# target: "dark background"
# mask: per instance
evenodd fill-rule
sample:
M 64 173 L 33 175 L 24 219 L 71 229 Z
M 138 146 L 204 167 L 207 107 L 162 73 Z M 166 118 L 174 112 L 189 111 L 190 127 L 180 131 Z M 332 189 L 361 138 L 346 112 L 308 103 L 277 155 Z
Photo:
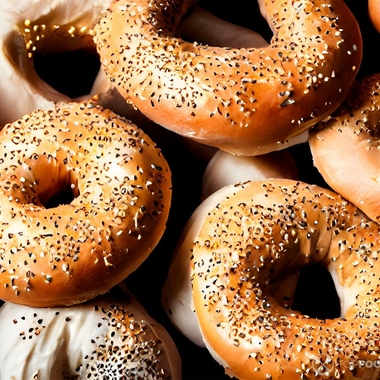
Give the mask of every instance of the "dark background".
M 133 274 L 127 280 L 128 286 L 149 312 L 153 316 L 166 327 L 176 343 L 182 357 L 183 379 L 204 380 L 230 379 L 224 373 L 224 369 L 214 361 L 206 349 L 199 348 L 182 336 L 171 324 L 162 308 L 160 301 L 162 287 L 166 277 L 174 247 L 185 223 L 200 201 L 201 187 L 201 180 L 206 162 L 193 154 L 183 146 L 181 138 L 163 130 L 158 129 L 150 132 L 162 148 L 171 167 L 173 176 L 173 200 L 172 209 L 166 232 L 159 245 L 144 264 Z M 296 297 L 297 308 L 315 317 L 333 317 L 339 315 L 339 307 L 337 303 L 335 291 L 332 285 L 329 275 L 318 267 L 311 267 L 305 269 L 301 274 L 300 282 Z M 198 3 L 210 10 L 215 14 L 222 18 L 258 31 L 268 40 L 271 34 L 266 23 L 259 13 L 257 2 L 253 0 L 203 0 Z M 375 30 L 369 20 L 367 10 L 367 0 L 347 0 L 346 2 L 356 17 L 361 28 L 364 42 L 364 55 L 358 78 L 362 76 L 380 71 L 380 65 L 376 53 L 380 47 L 380 36 Z M 327 187 L 317 171 L 313 166 L 309 149 L 307 144 L 302 144 L 290 149 L 299 166 L 300 178 L 309 183 L 314 183 Z

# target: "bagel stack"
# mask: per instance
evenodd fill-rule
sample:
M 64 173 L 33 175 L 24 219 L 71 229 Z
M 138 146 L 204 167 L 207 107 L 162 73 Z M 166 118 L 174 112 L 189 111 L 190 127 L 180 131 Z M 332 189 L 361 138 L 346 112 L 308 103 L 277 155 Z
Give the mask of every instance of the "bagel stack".
M 357 208 L 333 191 L 314 165 L 308 139 L 340 111 L 358 75 L 379 69 L 367 40 L 377 40 L 377 1 L 331 0 L 259 0 L 242 4 L 204 0 L 95 0 L 11 1 L 0 3 L 1 79 L 0 124 L 8 138 L 0 141 L 0 179 L 11 173 L 11 180 L 0 191 L 0 217 L 4 228 L 0 240 L 0 294 L 5 301 L 0 310 L 0 380 L 32 378 L 48 380 L 72 378 L 231 379 L 373 379 L 378 378 L 378 306 L 372 290 L 378 285 L 372 275 L 364 278 L 370 289 L 360 282 L 360 275 L 376 273 L 377 244 L 377 225 Z M 31 140 L 47 152 L 38 152 L 44 164 L 33 184 L 30 176 L 32 159 L 25 162 L 25 135 L 17 133 L 21 120 L 31 120 L 36 113 L 45 114 L 74 107 L 102 109 L 139 127 L 139 136 L 124 139 L 144 152 L 146 145 L 156 145 L 168 164 L 163 171 L 171 174 L 173 197 L 164 206 L 164 226 L 158 227 L 155 211 L 148 215 L 159 231 L 153 240 L 131 232 L 140 227 L 138 216 L 146 211 L 140 207 L 130 231 L 145 247 L 128 271 L 112 275 L 117 255 L 107 247 L 117 235 L 97 227 L 98 236 L 108 236 L 98 245 L 107 252 L 102 260 L 108 274 L 105 282 L 95 269 L 76 270 L 84 257 L 67 250 L 61 257 L 54 242 L 40 246 L 24 236 L 37 228 L 40 239 L 49 242 L 42 223 L 38 226 L 19 211 L 23 206 L 41 215 L 56 210 L 46 227 L 55 234 L 57 221 L 65 219 L 58 206 L 68 206 L 87 191 L 66 174 L 70 165 L 50 165 L 66 158 L 62 151 L 77 159 L 77 167 L 88 161 L 81 142 L 55 151 L 51 158 L 44 144 L 56 146 L 59 137 L 48 126 Z M 320 212 L 331 223 L 329 232 L 320 232 L 321 224 L 308 229 L 311 239 L 300 235 L 301 248 L 294 267 L 288 263 L 283 267 L 285 275 L 273 278 L 278 272 L 276 250 L 272 244 L 273 259 L 256 260 L 243 280 L 236 277 L 241 239 L 234 236 L 235 226 L 219 224 L 219 239 L 209 239 L 208 229 L 224 203 L 232 207 L 224 214 L 248 229 L 254 218 L 247 209 L 242 222 L 234 219 L 247 203 L 248 188 L 256 194 L 251 209 L 268 207 L 267 220 L 276 215 L 275 230 L 285 214 L 288 224 L 294 223 L 295 200 L 308 204 L 313 193 L 314 211 L 304 210 L 309 216 Z M 292 307 L 300 272 L 297 259 L 305 263 L 315 259 L 316 252 L 307 251 L 316 243 L 318 260 L 324 255 L 330 242 L 340 239 L 340 249 L 328 263 L 340 298 L 342 315 L 320 321 Z M 42 76 L 39 65 L 46 55 L 81 51 L 96 61 L 93 84 L 81 91 L 79 82 L 71 84 L 76 95 L 66 94 Z M 108 121 L 109 132 L 85 143 L 99 148 L 99 165 L 107 169 L 107 178 L 125 177 L 114 171 L 116 159 L 109 147 L 117 127 Z M 225 336 L 217 334 L 223 319 L 214 324 L 210 310 L 229 278 L 232 285 L 217 311 L 231 316 L 225 327 L 234 323 L 236 328 Z M 80 207 L 78 225 L 67 223 L 78 247 L 88 232 L 86 211 L 97 203 L 92 199 L 90 208 Z M 42 181 L 60 182 L 63 177 L 68 200 L 60 192 L 57 203 L 50 202 L 49 185 L 40 192 Z M 257 320 L 250 325 L 262 330 L 239 331 L 235 317 L 243 315 L 248 309 L 257 311 Z M 280 206 L 268 205 L 269 190 L 278 184 L 282 194 L 294 189 Z M 208 241 L 215 246 L 230 246 L 230 258 L 215 262 Z M 106 183 L 96 174 L 84 182 L 97 189 L 96 196 L 101 199 Z M 114 184 L 111 194 L 137 194 L 140 188 Z M 156 177 L 140 186 L 160 194 L 160 182 Z M 45 278 L 44 289 L 57 288 L 45 294 L 36 292 L 36 278 Z M 16 264 L 20 250 L 19 240 L 25 243 L 27 258 Z M 136 181 L 151 169 L 136 163 Z M 229 273 L 222 278 L 211 278 L 224 264 Z M 332 202 L 340 203 L 337 220 L 332 217 Z M 255 307 L 244 303 L 243 294 L 256 300 Z M 320 209 L 318 198 L 328 199 L 328 207 Z M 84 281 L 78 277 L 74 286 L 68 279 L 82 272 Z M 96 215 L 93 223 L 105 224 L 104 216 Z M 238 207 L 234 205 L 239 193 L 246 195 Z M 253 32 L 252 14 L 261 33 Z M 296 218 L 308 219 L 299 207 Z M 86 293 L 87 286 L 97 283 L 94 291 Z M 254 272 L 260 279 L 250 287 Z M 34 205 L 36 188 L 41 204 Z M 5 152 L 9 161 L 5 166 L 1 157 Z M 300 201 L 296 194 L 310 192 Z M 118 214 L 114 203 L 108 211 Z M 333 221 L 345 219 L 337 228 Z M 282 313 L 293 318 L 288 324 Z M 20 288 L 26 301 L 20 302 Z M 54 80 L 64 76 L 56 71 Z M 347 252 L 343 242 L 351 242 Z M 57 284 L 62 275 L 68 280 Z M 245 283 L 244 292 L 236 286 Z M 81 122 L 73 120 L 79 131 Z M 243 347 L 250 351 L 248 360 Z M 354 220 L 356 225 L 344 230 Z
M 2 77 L 0 88 L 5 95 L 0 103 L 1 153 L 4 159 L 9 148 L 23 145 L 18 163 L 20 170 L 3 166 L 0 182 L 5 185 L 7 173 L 12 172 L 12 189 L 2 187 L 1 215 L 11 220 L 13 207 L 9 208 L 8 203 L 14 200 L 30 211 L 39 214 L 52 211 L 57 216 L 31 226 L 26 219 L 16 227 L 17 223 L 8 229 L 5 219 L 1 222 L 3 231 L 2 238 L 1 273 L 7 272 L 12 278 L 1 280 L 2 293 L 0 330 L 2 345 L 1 379 L 15 378 L 63 379 L 69 376 L 124 377 L 137 376 L 156 378 L 178 378 L 180 374 L 180 361 L 176 347 L 165 329 L 154 321 L 131 294 L 117 292 L 116 298 L 113 290 L 128 274 L 109 269 L 115 267 L 116 251 L 104 262 L 110 277 L 109 281 L 89 268 L 75 270 L 76 264 L 85 261 L 69 250 L 71 243 L 63 242 L 61 237 L 52 235 L 52 245 L 48 241 L 50 233 L 38 232 L 32 245 L 28 236 L 22 244 L 29 252 L 21 270 L 16 258 L 9 258 L 8 264 L 14 265 L 13 269 L 4 270 L 4 251 L 8 256 L 15 248 L 20 255 L 20 245 L 6 246 L 6 240 L 27 235 L 38 225 L 43 229 L 53 227 L 59 235 L 58 221 L 65 218 L 63 209 L 88 191 L 77 187 L 79 177 L 74 179 L 71 164 L 80 165 L 85 155 L 76 164 L 69 162 L 70 150 L 75 156 L 85 146 L 75 143 L 70 148 L 56 137 L 61 133 L 80 133 L 79 118 L 97 109 L 98 115 L 88 124 L 95 125 L 102 112 L 108 113 L 110 130 L 108 136 L 104 135 L 104 143 L 119 140 L 113 132 L 117 130 L 118 119 L 125 131 L 133 132 L 125 141 L 142 138 L 140 149 L 148 154 L 149 165 L 156 164 L 168 180 L 164 186 L 165 212 L 155 212 L 156 233 L 152 231 L 140 240 L 147 246 L 130 263 L 132 273 L 157 245 L 163 233 L 170 208 L 170 171 L 165 160 L 158 162 L 147 152 L 151 149 L 159 151 L 151 139 L 134 125 L 125 116 L 142 123 L 146 120 L 138 111 L 126 104 L 105 76 L 100 64 L 92 87 L 83 89 L 72 89 L 79 97 L 73 98 L 40 77 L 37 64 L 45 55 L 80 51 L 97 58 L 92 29 L 110 2 L 104 1 L 60 1 L 46 2 L 34 0 L 11 4 L 4 2 L 0 5 L 1 28 L 0 39 L 3 53 L 0 57 Z M 47 136 L 49 125 L 39 135 L 37 118 L 34 125 L 23 129 L 22 124 L 40 115 L 53 123 L 54 113 L 62 108 L 60 129 Z M 161 180 L 151 177 L 153 184 L 146 186 L 159 197 Z M 83 340 L 88 342 L 86 347 L 95 353 L 99 350 L 97 358 L 85 357 L 86 353 L 80 349 Z M 27 349 L 22 335 L 35 328 L 34 338 Z M 37 290 L 43 283 L 57 285 L 56 290 L 50 289 L 46 295 Z M 83 330 L 84 321 L 98 325 L 98 337 L 91 337 L 93 326 Z M 64 119 L 70 112 L 78 112 L 77 119 L 71 126 Z M 69 238 L 75 246 L 84 240 L 72 230 Z M 113 158 L 111 174 L 119 177 L 122 173 L 113 172 L 123 160 Z M 141 223 L 135 214 L 134 223 L 138 230 L 145 224 L 146 231 L 150 229 L 148 221 Z M 125 330 L 132 331 L 132 324 L 136 327 L 135 339 L 126 340 Z M 67 259 L 60 260 L 60 247 L 66 246 Z M 57 277 L 48 273 L 55 268 L 64 269 Z M 74 272 L 83 278 L 75 285 L 69 278 L 78 278 Z M 37 235 L 45 247 L 38 252 Z M 65 271 L 68 284 L 59 284 Z M 140 161 L 135 170 L 145 170 L 149 174 Z M 14 357 L 14 351 L 24 352 L 25 356 Z M 58 204 L 51 204 L 51 199 L 58 197 Z M 17 188 L 22 191 L 18 194 L 9 194 Z M 126 250 L 124 241 L 117 250 Z M 94 291 L 90 283 L 101 285 Z M 126 251 L 132 253 L 134 249 L 130 244 Z M 108 227 L 103 225 L 104 233 L 109 234 Z M 83 208 L 83 222 L 88 219 Z M 102 319 L 109 321 L 100 328 Z M 51 69 L 56 77 L 63 75 Z M 71 293 L 68 299 L 61 291 Z M 34 158 L 43 165 L 34 165 Z M 21 328 L 21 321 L 30 323 Z M 110 211 L 117 212 L 115 203 Z M 69 131 L 75 125 L 79 131 Z M 63 358 L 65 352 L 74 355 Z M 99 247 L 107 249 L 99 240 Z M 45 256 L 46 266 L 40 261 Z M 20 180 L 22 189 L 15 183 Z M 137 327 L 143 332 L 138 336 Z M 112 329 L 117 331 L 115 340 Z M 68 192 L 70 200 L 64 200 Z M 51 144 L 56 146 L 50 153 Z M 99 227 L 99 236 L 104 234 Z M 120 350 L 115 350 L 121 342 Z M 144 347 L 146 356 L 141 352 Z M 94 181 L 101 179 L 95 176 Z
M 171 174 L 169 166 L 158 147 L 143 131 L 123 117 L 92 103 L 71 102 L 54 106 L 50 109 L 35 111 L 13 123 L 6 124 L 0 132 L 1 157 L 0 194 L 1 257 L 0 268 L 1 298 L 6 302 L 0 309 L 0 334 L 2 342 L 2 358 L 7 361 L 1 365 L 0 378 L 22 379 L 26 378 L 59 379 L 75 376 L 83 379 L 89 376 L 123 378 L 135 377 L 148 378 L 177 378 L 180 372 L 180 361 L 174 344 L 170 337 L 130 295 L 119 292 L 117 297 L 113 296 L 112 289 L 122 282 L 146 260 L 164 234 L 171 204 Z M 64 202 L 63 192 L 71 193 L 72 199 Z M 58 204 L 51 204 L 52 199 L 62 193 Z M 18 355 L 12 360 L 14 351 L 22 351 L 25 356 Z M 67 357 L 62 357 L 61 350 L 67 351 Z

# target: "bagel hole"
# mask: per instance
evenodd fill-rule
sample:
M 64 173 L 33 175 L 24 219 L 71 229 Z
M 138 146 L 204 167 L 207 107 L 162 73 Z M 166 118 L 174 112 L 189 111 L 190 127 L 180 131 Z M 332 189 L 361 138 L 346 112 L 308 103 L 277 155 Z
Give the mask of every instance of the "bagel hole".
M 49 209 L 57 207 L 61 205 L 68 204 L 70 204 L 75 198 L 74 193 L 69 190 L 63 190 L 55 194 L 49 199 L 47 201 L 45 205 L 44 205 L 46 209 Z
M 90 93 L 96 77 L 100 68 L 100 61 L 98 56 L 91 51 L 78 49 L 73 51 L 38 54 L 38 50 L 33 56 L 33 62 L 34 68 L 39 78 L 48 84 L 60 93 L 65 95 L 72 99 L 86 95 Z
M 25 36 L 22 26 L 19 32 L 10 33 L 5 39 L 4 44 L 4 50 L 9 60 L 22 77 L 25 77 L 30 84 L 36 88 L 37 92 L 43 92 L 47 91 L 46 84 L 53 88 L 56 92 L 73 99 L 88 95 L 91 90 L 101 66 L 100 60 L 91 36 L 80 36 L 80 38 L 66 37 L 64 32 L 71 29 L 67 26 L 60 27 L 60 34 L 54 32 L 56 26 L 50 26 L 46 28 L 46 35 L 38 39 L 34 36 Z M 34 26 L 39 27 L 45 23 L 37 20 L 30 27 Z M 27 47 L 28 37 L 31 47 Z M 55 95 L 51 94 L 53 100 Z
M 332 278 L 327 269 L 322 264 L 311 264 L 302 268 L 301 269 L 294 296 L 292 309 L 300 312 L 313 318 L 324 319 L 332 319 L 340 317 L 341 313 L 339 298 Z

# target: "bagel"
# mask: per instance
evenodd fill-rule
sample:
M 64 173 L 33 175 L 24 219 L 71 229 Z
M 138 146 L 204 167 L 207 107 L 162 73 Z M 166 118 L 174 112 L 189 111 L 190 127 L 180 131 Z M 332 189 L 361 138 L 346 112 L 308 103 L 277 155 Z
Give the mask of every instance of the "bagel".
M 362 38 L 357 21 L 345 3 L 340 0 L 304 0 L 296 2 L 289 0 L 259 0 L 262 13 L 274 33 L 270 46 L 259 48 L 236 48 L 205 45 L 201 41 L 189 42 L 179 37 L 181 19 L 190 17 L 196 1 L 119 0 L 113 2 L 94 28 L 94 40 L 102 63 L 110 81 L 127 101 L 133 104 L 152 121 L 183 136 L 237 155 L 255 155 L 281 149 L 284 142 L 308 129 L 313 124 L 330 114 L 343 100 L 358 71 L 362 57 Z
M 205 347 L 200 331 L 192 303 L 190 272 L 190 260 L 193 242 L 199 233 L 201 225 L 193 221 L 205 218 L 215 205 L 215 198 L 220 198 L 222 193 L 226 197 L 234 191 L 233 187 L 228 186 L 241 181 L 251 180 L 258 181 L 271 178 L 285 178 L 298 179 L 298 172 L 296 164 L 291 155 L 286 151 L 271 152 L 261 156 L 247 157 L 234 156 L 219 149 L 214 155 L 207 165 L 203 175 L 201 203 L 187 222 L 176 247 L 162 291 L 161 298 L 162 305 L 173 325 L 185 336 L 198 346 Z M 271 285 L 271 290 L 284 302 L 291 302 L 297 281 L 299 273 L 296 273 L 279 284 Z
M 380 32 L 380 5 L 378 1 L 379 0 L 368 0 L 368 9 L 370 20 L 378 32 Z
M 356 81 L 344 104 L 327 120 L 318 124 L 309 132 L 309 143 L 314 165 L 322 176 L 326 183 L 333 189 L 354 204 L 374 220 L 380 222 L 380 169 L 379 136 L 378 127 L 380 119 L 380 74 L 373 74 L 363 78 L 360 82 Z
M 82 302 L 105 292 L 125 278 L 145 260 L 160 240 L 165 230 L 171 203 L 171 176 L 170 169 L 161 151 L 149 137 L 135 125 L 111 111 L 90 103 L 71 102 L 46 111 L 36 111 L 13 123 L 7 124 L 0 133 L 0 298 L 6 301 L 37 307 L 64 306 Z
M 117 289 L 113 289 L 110 293 L 87 302 L 70 307 L 36 309 L 31 307 L 7 302 L 0 308 L 0 337 L 1 341 L 0 352 L 2 360 L 0 368 L 0 378 L 17 380 L 32 379 L 91 379 L 95 378 L 110 379 L 179 379 L 181 375 L 181 360 L 175 344 L 164 327 L 154 320 L 131 294 Z
M 95 96 L 99 96 L 98 103 L 121 113 L 137 122 L 144 119 L 132 107 L 120 102 L 121 96 L 105 77 L 99 61 L 93 39 L 93 27 L 110 4 L 111 0 L 95 0 L 91 1 L 69 0 L 55 0 L 51 1 L 35 0 L 9 0 L 0 2 L 0 46 L 2 53 L 0 57 L 0 68 L 1 74 L 0 91 L 8 95 L 2 97 L 0 108 L 0 126 L 16 120 L 29 113 L 38 109 L 51 109 L 55 103 L 73 100 L 87 100 Z M 39 63 L 50 54 L 61 54 L 61 61 L 64 53 L 81 51 L 89 57 L 94 57 L 83 62 L 90 66 L 83 68 L 85 73 L 94 71 L 94 81 L 93 88 L 81 85 L 81 77 L 85 76 L 80 71 L 81 65 L 77 64 L 75 68 L 70 72 L 70 76 L 78 79 L 70 90 L 74 90 L 71 99 L 70 94 L 63 93 L 64 88 L 55 88 L 44 79 L 50 75 L 36 69 L 36 57 L 40 57 Z M 66 75 L 54 67 L 50 67 L 48 71 L 53 72 L 53 79 Z
M 337 379 L 373 379 L 379 377 L 380 341 L 380 330 L 376 321 L 380 313 L 378 296 L 380 269 L 377 263 L 380 250 L 379 225 L 367 218 L 360 210 L 333 191 L 299 181 L 283 179 L 269 179 L 264 181 L 251 181 L 227 186 L 212 194 L 206 212 L 197 212 L 191 219 L 189 231 L 197 232 L 189 237 L 191 276 L 191 300 L 201 333 L 201 338 L 212 356 L 224 367 L 228 375 L 241 379 Z M 324 265 L 331 273 L 340 301 L 341 316 L 333 319 L 317 319 L 292 309 L 270 288 L 290 277 L 302 267 L 313 263 Z

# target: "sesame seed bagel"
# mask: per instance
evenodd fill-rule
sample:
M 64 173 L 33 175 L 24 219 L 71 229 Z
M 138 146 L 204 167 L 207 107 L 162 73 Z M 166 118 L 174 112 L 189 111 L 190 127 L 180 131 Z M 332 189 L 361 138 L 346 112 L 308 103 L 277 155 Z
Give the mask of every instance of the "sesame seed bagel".
M 98 61 L 97 54 L 93 39 L 93 27 L 110 4 L 111 0 L 94 0 L 90 1 L 72 0 L 9 0 L 0 2 L 0 46 L 2 53 L 0 57 L 0 67 L 1 73 L 0 90 L 8 95 L 3 97 L 0 106 L 0 126 L 16 120 L 26 114 L 38 109 L 50 109 L 56 102 L 67 102 L 78 97 L 71 97 L 44 80 L 45 76 L 36 69 L 35 58 L 60 53 L 63 60 L 63 53 L 78 51 L 86 52 L 88 56 L 94 57 L 91 62 Z M 94 74 L 93 88 L 83 89 L 89 93 L 78 94 L 79 100 L 87 100 L 94 96 L 98 97 L 98 102 L 128 116 L 140 119 L 139 114 L 124 103 L 121 107 L 120 95 L 105 77 L 101 66 L 98 75 Z M 81 86 L 79 71 L 81 67 L 77 61 L 77 69 L 70 71 L 70 76 L 79 78 L 73 87 L 78 90 Z M 50 71 L 57 77 L 64 75 L 58 68 L 50 67 Z M 93 69 L 85 67 L 85 73 Z
M 111 293 L 79 305 L 57 308 L 35 308 L 6 302 L 0 309 L 0 337 L 1 341 L 0 352 L 2 360 L 0 368 L 0 378 L 17 380 L 32 379 L 132 379 L 181 379 L 181 361 L 176 346 L 166 330 L 150 316 L 139 302 L 131 295 L 122 293 L 113 289 Z
M 105 292 L 125 278 L 141 264 L 155 247 L 164 233 L 171 203 L 171 174 L 167 162 L 154 142 L 141 130 L 132 123 L 110 111 L 89 103 L 69 103 L 47 111 L 37 111 L 5 126 L 0 135 L 0 299 L 36 307 L 69 305 L 84 301 Z M 58 205 L 52 201 L 59 197 Z
M 169 0 L 164 1 L 132 0 L 114 0 L 95 28 L 94 40 L 107 75 L 121 94 L 151 120 L 179 134 L 204 144 L 213 146 L 238 155 L 255 155 L 282 148 L 282 143 L 306 130 L 312 125 L 332 112 L 343 100 L 360 66 L 362 55 L 362 39 L 356 19 L 342 0 L 304 0 L 296 2 L 289 0 L 259 0 L 261 10 L 273 32 L 273 37 L 269 46 L 260 48 L 236 48 L 205 45 L 202 41 L 190 42 L 179 37 L 181 19 L 191 11 L 197 1 Z
M 250 181 L 226 187 L 213 194 L 213 205 L 209 204 L 207 212 L 194 219 L 192 228 L 200 231 L 192 240 L 191 271 L 192 301 L 204 342 L 213 357 L 225 367 L 227 374 L 242 379 L 282 379 L 286 380 L 305 379 L 378 379 L 378 362 L 380 358 L 380 329 L 377 323 L 380 311 L 378 294 L 380 273 L 378 259 L 380 252 L 379 225 L 369 219 L 354 206 L 332 191 L 294 180 L 271 179 L 263 181 Z M 291 276 L 302 267 L 313 263 L 324 265 L 331 273 L 341 305 L 341 316 L 333 319 L 317 319 L 291 309 L 271 291 L 271 286 Z M 373 363 L 372 367 L 359 364 L 367 361 Z
M 320 123 L 309 132 L 309 142 L 314 164 L 329 186 L 358 207 L 374 220 L 380 222 L 380 168 L 379 164 L 380 154 L 379 149 L 380 135 L 379 131 L 380 111 L 380 74 L 374 74 L 364 78 L 360 81 L 355 82 L 344 104 L 326 121 Z M 346 152 L 353 152 L 347 155 Z

